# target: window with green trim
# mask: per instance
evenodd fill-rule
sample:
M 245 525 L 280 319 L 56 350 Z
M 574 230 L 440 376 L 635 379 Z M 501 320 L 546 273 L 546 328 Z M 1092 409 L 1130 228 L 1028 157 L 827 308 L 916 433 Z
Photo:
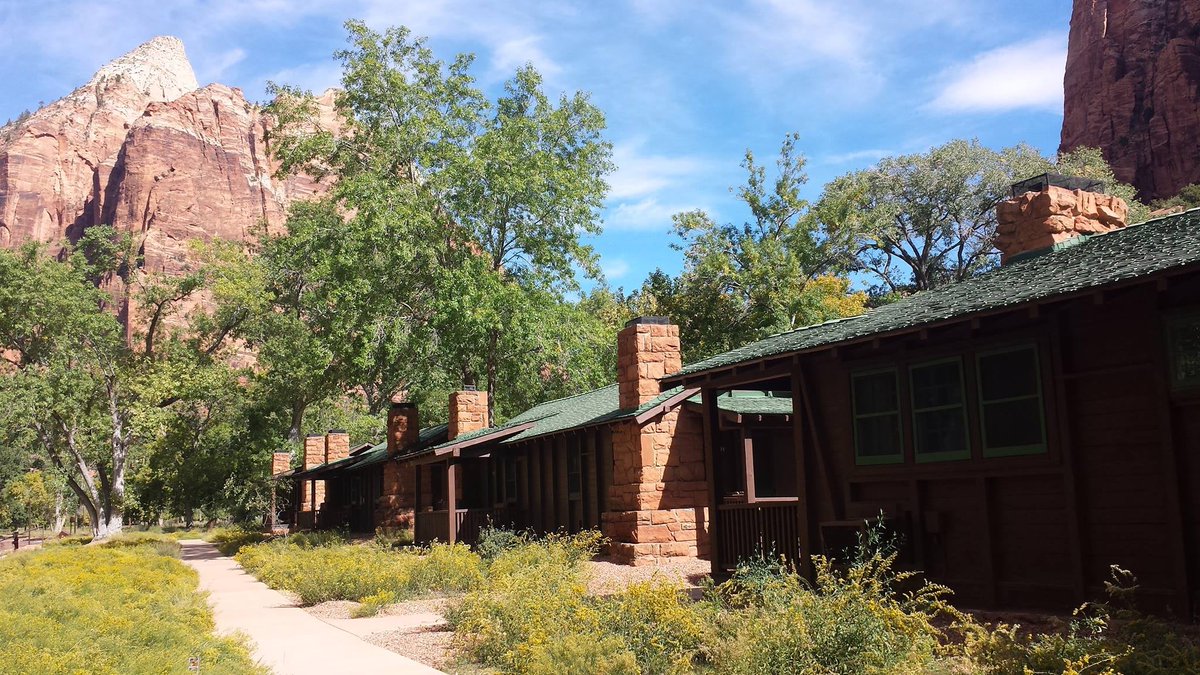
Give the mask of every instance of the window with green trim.
M 901 430 L 901 418 L 897 371 L 890 369 L 852 375 L 852 399 L 854 420 L 856 463 L 860 465 L 898 463 L 903 461 L 903 450 Z
M 1170 371 L 1171 384 L 1173 388 L 1187 388 L 1200 387 L 1200 313 L 1194 313 L 1189 315 L 1172 318 L 1168 323 L 1168 341 L 1171 373 Z
M 914 453 L 917 462 L 963 459 L 970 458 L 970 447 L 967 440 L 965 400 L 961 358 L 955 358 L 911 366 L 910 375 L 913 421 Z
M 1033 345 L 979 354 L 977 359 L 981 432 L 984 456 L 1003 456 L 1041 453 L 1046 451 L 1044 412 L 1037 350 Z

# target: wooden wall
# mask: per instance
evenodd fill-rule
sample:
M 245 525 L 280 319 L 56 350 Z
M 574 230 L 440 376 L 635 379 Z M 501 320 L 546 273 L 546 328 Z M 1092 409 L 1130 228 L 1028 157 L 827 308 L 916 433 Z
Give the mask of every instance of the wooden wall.
M 797 440 L 812 552 L 821 552 L 822 524 L 844 523 L 885 513 L 904 540 L 903 560 L 954 588 L 962 605 L 1070 609 L 1083 600 L 1100 598 L 1112 564 L 1134 571 L 1141 583 L 1140 601 L 1149 608 L 1179 614 L 1195 611 L 1200 569 L 1200 396 L 1185 396 L 1168 389 L 1163 318 L 1179 308 L 1200 306 L 1200 282 L 1194 278 L 1165 286 L 1152 283 L 913 334 L 801 357 L 793 370 L 794 392 L 807 391 L 812 415 L 801 415 L 793 434 Z M 1039 356 L 1048 448 L 1044 454 L 983 458 L 977 414 L 969 414 L 970 459 L 922 463 L 913 461 L 912 415 L 901 414 L 906 458 L 902 464 L 856 466 L 850 387 L 851 372 L 886 366 L 899 366 L 902 399 L 906 397 L 906 365 L 944 356 L 963 355 L 967 411 L 979 411 L 973 354 L 980 350 L 1015 344 L 1036 344 Z

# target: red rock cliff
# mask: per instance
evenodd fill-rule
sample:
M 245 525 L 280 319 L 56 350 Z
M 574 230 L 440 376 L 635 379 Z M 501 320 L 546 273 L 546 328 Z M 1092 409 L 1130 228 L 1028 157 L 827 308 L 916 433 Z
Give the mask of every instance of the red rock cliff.
M 1102 148 L 1117 177 L 1136 186 L 1142 199 L 1174 196 L 1183 185 L 1200 182 L 1200 0 L 1074 0 L 1064 87 L 1064 117 L 1061 140 L 1062 151 L 1085 145 Z
M 180 273 L 188 264 L 188 241 L 195 239 L 245 239 L 261 226 L 281 228 L 289 201 L 311 195 L 321 187 L 303 177 L 277 182 L 263 139 L 268 122 L 239 90 L 215 83 L 200 89 L 179 39 L 160 36 L 102 68 L 87 84 L 22 121 L 0 129 L 0 246 L 13 247 L 28 241 L 54 242 L 77 237 L 87 227 L 104 223 L 134 234 L 143 246 L 146 272 Z M 322 117 L 331 122 L 332 91 L 320 100 Z

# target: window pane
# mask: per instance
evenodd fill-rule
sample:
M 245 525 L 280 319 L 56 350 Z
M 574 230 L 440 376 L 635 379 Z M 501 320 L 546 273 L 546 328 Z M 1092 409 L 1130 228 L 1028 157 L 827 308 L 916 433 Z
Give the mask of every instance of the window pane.
M 855 413 L 859 415 L 894 411 L 898 410 L 896 374 L 892 371 L 855 376 L 853 382 L 855 405 Z
M 857 452 L 859 457 L 877 457 L 896 456 L 901 454 L 900 439 L 900 419 L 899 414 L 891 414 L 856 419 L 856 434 Z
M 1038 391 L 1036 353 L 1032 348 L 980 356 L 979 361 L 979 372 L 982 397 L 986 401 L 1032 395 L 1036 395 Z
M 1041 415 L 1041 402 L 1038 396 L 999 403 L 989 403 L 984 405 L 984 441 L 987 448 L 1005 448 L 1040 445 L 1044 443 Z
M 914 406 L 918 409 L 958 404 L 962 403 L 962 384 L 960 372 L 961 368 L 959 361 L 948 361 L 946 362 L 917 367 L 911 370 Z
M 965 453 L 967 449 L 963 413 L 961 407 L 917 413 L 915 417 L 915 429 L 916 451 L 919 456 L 937 453 Z
M 1172 381 L 1177 384 L 1200 384 L 1200 317 L 1189 317 L 1174 321 L 1170 329 L 1170 338 L 1172 350 Z

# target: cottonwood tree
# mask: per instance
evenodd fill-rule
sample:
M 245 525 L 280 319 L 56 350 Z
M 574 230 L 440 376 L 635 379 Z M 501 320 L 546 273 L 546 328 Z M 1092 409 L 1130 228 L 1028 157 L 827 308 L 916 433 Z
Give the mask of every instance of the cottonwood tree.
M 701 210 L 674 215 L 674 230 L 680 241 L 674 246 L 684 252 L 685 271 L 675 280 L 662 273 L 651 274 L 637 294 L 636 302 L 668 315 L 680 323 L 686 358 L 690 360 L 720 352 L 775 332 L 789 330 L 828 319 L 862 312 L 865 295 L 849 292 L 849 281 L 838 276 L 846 245 L 838 231 L 824 228 L 800 193 L 807 180 L 804 157 L 796 149 L 797 134 L 790 134 L 782 144 L 772 178 L 748 150 L 742 163 L 747 175 L 746 183 L 734 192 L 749 211 L 749 219 L 740 224 L 719 224 Z
M 543 293 L 560 294 L 576 287 L 575 268 L 594 274 L 594 254 L 580 242 L 582 234 L 598 232 L 598 213 L 606 188 L 604 177 L 611 169 L 609 144 L 602 139 L 603 116 L 583 94 L 561 97 L 556 103 L 543 93 L 541 78 L 530 65 L 519 70 L 494 105 L 481 94 L 469 72 L 472 56 L 460 55 L 446 65 L 404 27 L 377 33 L 359 22 L 348 22 L 350 48 L 336 54 L 343 66 L 342 90 L 336 100 L 336 130 L 315 124 L 313 99 L 299 90 L 277 86 L 271 110 L 278 123 L 269 140 L 284 172 L 300 171 L 333 181 L 327 202 L 343 222 L 315 233 L 309 246 L 290 232 L 276 248 L 312 252 L 291 262 L 308 265 L 299 298 L 310 307 L 334 309 L 348 325 L 328 346 L 330 363 L 344 355 L 348 367 L 336 378 L 343 389 L 360 388 L 381 408 L 395 391 L 432 386 L 449 378 L 485 385 L 495 393 L 504 391 L 502 365 L 530 350 L 503 345 L 523 307 L 535 306 Z
M 998 257 L 993 244 L 996 229 L 995 204 L 1009 196 L 1012 183 L 1049 171 L 1102 180 L 1109 192 L 1129 200 L 1134 220 L 1146 210 L 1133 197 L 1133 189 L 1117 182 L 1098 151 L 1083 148 L 1050 160 L 1028 145 L 1018 145 L 994 151 L 975 140 L 954 140 L 925 152 L 884 158 L 876 166 L 839 177 L 827 185 L 815 211 L 828 229 L 841 232 L 852 241 L 851 269 L 868 274 L 879 284 L 874 291 L 880 294 L 920 291 L 959 281 L 995 266 Z
M 66 264 L 57 262 L 38 246 L 28 246 L 16 251 L 0 251 L 0 339 L 11 371 L 3 379 L 6 421 L 30 429 L 42 453 L 66 478 L 67 484 L 88 512 L 95 535 L 102 536 L 121 530 L 127 461 L 133 432 L 132 421 L 136 396 L 129 385 L 133 362 L 117 317 L 103 308 L 110 298 L 88 279 L 93 269 L 77 250 Z

